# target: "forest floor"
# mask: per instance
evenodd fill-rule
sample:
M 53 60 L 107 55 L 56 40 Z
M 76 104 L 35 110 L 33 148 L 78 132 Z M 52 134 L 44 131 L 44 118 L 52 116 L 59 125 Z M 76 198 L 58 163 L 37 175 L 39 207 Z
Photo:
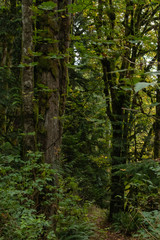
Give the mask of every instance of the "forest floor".
M 96 230 L 95 228 L 94 236 L 91 237 L 90 240 L 139 240 L 138 238 L 126 236 L 120 233 L 115 232 L 112 228 L 110 224 L 106 222 L 106 215 L 104 211 L 94 206 L 93 206 L 90 211 L 88 216 L 90 221 L 96 225 Z

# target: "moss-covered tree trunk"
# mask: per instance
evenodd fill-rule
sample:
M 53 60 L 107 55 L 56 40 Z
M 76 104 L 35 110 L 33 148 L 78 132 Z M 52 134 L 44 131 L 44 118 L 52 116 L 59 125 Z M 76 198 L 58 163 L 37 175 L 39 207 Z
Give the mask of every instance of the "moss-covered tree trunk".
M 128 112 L 123 109 L 129 107 L 130 103 L 130 94 L 127 92 L 120 89 L 115 89 L 114 86 L 116 86 L 116 76 L 113 72 L 114 72 L 114 62 L 110 61 L 106 58 L 102 59 L 103 71 L 103 75 L 105 86 L 104 92 L 106 96 L 107 106 L 107 114 L 110 120 L 112 127 L 112 136 L 111 143 L 112 141 L 111 156 L 111 168 L 112 166 L 111 175 L 111 190 L 110 213 L 110 219 L 112 219 L 113 214 L 124 210 L 124 181 L 122 177 L 118 173 L 119 169 L 119 165 L 126 164 L 128 157 Z M 120 74 L 119 79 L 119 83 L 123 84 L 123 78 Z M 122 70 L 123 68 L 125 66 L 122 66 Z M 108 100 L 111 99 L 111 103 L 110 100 Z
M 61 144 L 62 134 L 62 117 L 64 112 L 65 106 L 65 101 L 67 92 L 68 72 L 67 66 L 68 60 L 69 37 L 70 33 L 71 19 L 70 14 L 68 11 L 68 5 L 71 4 L 71 0 L 64 1 L 60 1 L 56 0 L 58 1 L 53 1 L 54 5 L 53 9 L 48 11 L 44 10 L 38 19 L 37 25 L 38 35 L 40 39 L 37 43 L 36 47 L 38 52 L 41 52 L 41 56 L 38 60 L 38 65 L 35 72 L 36 76 L 36 84 L 38 100 L 38 119 L 36 127 L 37 127 L 37 140 L 40 145 L 40 149 L 44 154 L 45 162 L 50 163 L 54 169 L 58 163 L 59 165 L 59 157 Z
M 112 141 L 111 158 L 111 188 L 110 211 L 110 220 L 112 220 L 113 215 L 116 213 L 124 210 L 124 181 L 122 177 L 118 173 L 119 169 L 119 165 L 127 163 L 128 153 L 128 112 L 123 109 L 126 108 L 130 105 L 130 94 L 121 88 L 126 85 L 124 80 L 127 76 L 128 72 L 123 72 L 123 68 L 124 69 L 128 69 L 130 64 L 126 59 L 130 59 L 130 50 L 128 45 L 124 51 L 121 61 L 120 70 L 121 68 L 122 72 L 117 75 L 115 72 L 117 68 L 117 63 L 116 55 L 109 59 L 107 56 L 103 56 L 102 63 L 104 84 L 105 86 L 104 92 L 106 97 L 107 111 L 106 111 L 111 123 L 112 127 L 112 136 L 111 143 Z M 115 35 L 116 12 L 115 10 L 114 3 L 110 0 L 108 15 L 110 26 L 110 33 L 107 37 L 108 41 L 114 41 Z M 126 10 L 125 16 L 124 21 L 125 19 L 124 37 L 127 38 L 130 33 L 128 30 L 128 10 Z

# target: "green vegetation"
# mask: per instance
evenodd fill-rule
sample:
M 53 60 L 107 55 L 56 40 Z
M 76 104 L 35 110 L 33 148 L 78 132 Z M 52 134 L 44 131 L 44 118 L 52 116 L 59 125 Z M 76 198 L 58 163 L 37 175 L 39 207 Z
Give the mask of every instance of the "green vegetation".
M 159 89 L 160 79 L 160 6 L 159 1 L 139 0 L 95 0 L 60 1 L 24 0 L 0 0 L 0 7 L 0 184 L 0 240 L 41 240 L 74 240 L 107 239 L 111 231 L 141 239 L 160 240 L 160 93 Z M 103 222 L 102 227 L 98 221 Z

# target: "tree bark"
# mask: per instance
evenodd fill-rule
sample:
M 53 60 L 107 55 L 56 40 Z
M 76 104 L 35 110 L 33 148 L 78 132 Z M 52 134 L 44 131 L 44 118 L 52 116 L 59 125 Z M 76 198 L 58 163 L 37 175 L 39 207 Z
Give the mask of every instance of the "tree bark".
M 31 9 L 33 2 L 32 0 L 22 0 L 22 25 L 23 23 L 22 32 L 22 62 L 23 66 L 22 71 L 22 89 L 23 111 L 23 122 L 24 130 L 23 147 L 23 151 L 24 157 L 29 150 L 34 151 L 35 149 L 35 139 L 34 108 L 34 101 L 33 103 L 34 97 L 34 70 L 33 66 L 31 66 L 32 61 L 33 63 L 33 58 L 31 53 L 33 50 L 33 22 L 32 18 L 33 14 Z

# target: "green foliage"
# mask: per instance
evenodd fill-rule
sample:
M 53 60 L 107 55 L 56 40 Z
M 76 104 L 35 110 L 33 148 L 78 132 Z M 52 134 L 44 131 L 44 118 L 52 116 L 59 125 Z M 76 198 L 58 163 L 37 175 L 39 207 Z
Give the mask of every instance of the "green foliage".
M 25 164 L 18 156 L 5 156 L 1 155 L 1 166 L 0 164 L 1 178 L 0 194 L 1 202 L 0 206 L 1 216 L 1 235 L 6 239 L 38 239 L 38 238 L 43 230 L 43 228 L 46 223 L 45 216 L 40 214 L 36 216 L 36 211 L 34 207 L 33 195 L 34 193 L 33 169 L 36 167 L 36 163 L 30 164 L 33 161 L 29 161 L 29 164 Z
M 143 219 L 142 224 L 140 229 L 139 227 L 138 233 L 134 235 L 140 237 L 143 239 L 148 239 L 150 240 L 155 239 L 159 239 L 160 237 L 160 211 L 156 210 L 148 212 L 144 212 L 146 211 L 141 212 L 142 218 Z
M 160 178 L 159 180 L 160 174 L 160 169 L 159 164 L 158 164 L 154 161 L 149 160 L 151 161 L 146 161 L 139 163 L 132 163 L 124 165 L 120 165 L 116 167 L 120 169 L 115 173 L 120 176 L 124 180 L 125 192 L 125 209 L 130 210 L 128 211 L 141 207 L 142 209 L 149 210 L 153 210 L 158 208 L 159 204 L 159 198 Z
M 91 226 L 87 225 L 85 224 L 87 223 L 79 223 L 73 222 L 67 227 L 69 228 L 65 228 L 64 231 L 62 229 L 61 231 L 59 235 L 58 234 L 58 239 L 61 240 L 89 240 L 89 237 L 93 235 L 93 231 L 91 231 Z
M 17 67 L 20 61 L 21 57 L 21 21 L 20 6 L 17 4 L 15 9 L 6 7 L 0 9 L 0 43 L 1 41 L 0 48 L 0 63 L 1 67 L 0 76 L 0 83 L 1 87 L 0 92 L 0 113 L 1 111 L 0 120 L 0 143 L 1 147 L 0 151 L 4 152 L 6 148 L 2 148 L 6 141 L 12 145 L 17 145 L 18 138 L 17 137 L 20 126 L 20 114 L 21 96 L 21 92 L 20 88 L 21 84 L 20 79 L 20 71 Z
M 108 166 L 108 159 L 109 151 L 107 148 L 108 143 L 106 139 L 108 136 L 109 131 L 106 125 L 108 123 L 106 117 L 106 106 L 105 99 L 103 94 L 104 86 L 102 79 L 101 67 L 98 61 L 95 57 L 95 52 L 88 40 L 91 36 L 91 34 L 88 30 L 88 25 L 91 21 L 84 17 L 82 11 L 80 14 L 76 14 L 75 19 L 75 24 L 73 28 L 74 35 L 72 37 L 72 43 L 74 47 L 70 50 L 73 57 L 73 64 L 69 66 L 69 73 L 70 85 L 68 91 L 68 99 L 66 105 L 66 113 L 64 119 L 64 125 L 63 144 L 62 148 L 64 156 L 63 166 L 65 170 L 66 175 L 73 175 L 78 184 L 81 197 L 85 200 L 93 201 L 98 205 L 102 207 L 107 207 L 108 194 L 106 190 L 109 182 L 109 176 L 106 170 Z M 87 5 L 86 13 L 88 12 L 88 8 L 93 8 L 93 4 L 90 2 L 79 2 L 80 7 L 85 9 Z M 81 26 L 80 28 L 76 26 Z
M 0 171 L 1 175 L 0 180 L 0 200 L 1 198 L 0 207 L 0 236 L 3 236 L 5 240 L 15 240 L 32 239 L 37 240 L 40 238 L 55 239 L 82 239 L 82 235 L 87 240 L 92 232 L 90 226 L 87 222 L 86 216 L 87 212 L 87 206 L 83 208 L 80 204 L 81 200 L 74 190 L 77 189 L 77 185 L 74 181 L 74 179 L 69 179 L 65 181 L 63 179 L 58 173 L 51 169 L 49 165 L 40 163 L 41 153 L 29 153 L 29 158 L 27 162 L 22 161 L 19 156 L 15 156 L 11 155 L 7 156 L 1 155 Z M 48 210 L 54 203 L 54 215 L 46 218 Z M 55 174 L 59 181 L 59 187 L 55 186 Z M 53 222 L 54 224 L 54 233 L 53 230 Z
M 80 188 L 82 198 L 87 200 L 94 201 L 99 205 L 106 208 L 106 202 L 107 194 L 106 189 L 108 182 L 108 175 L 106 169 L 108 163 L 107 154 L 105 147 L 106 142 L 105 138 L 106 134 L 105 121 L 106 123 L 105 114 L 105 104 L 100 96 L 96 94 L 92 96 L 89 102 L 87 102 L 87 92 L 76 89 L 74 91 L 70 89 L 67 105 L 66 111 L 64 132 L 63 139 L 63 144 L 64 162 L 63 166 L 65 170 L 65 173 L 74 176 Z
M 113 215 L 115 229 L 129 235 L 136 231 L 139 225 L 143 227 L 137 231 L 140 236 L 145 239 L 160 239 L 159 213 L 160 197 L 160 170 L 159 163 L 144 160 L 153 156 L 153 132 L 149 133 L 155 120 L 148 117 L 155 115 L 155 106 L 159 106 L 159 100 L 155 100 L 155 91 L 154 87 L 157 83 L 159 71 L 155 71 L 157 44 L 156 33 L 158 25 L 158 0 L 151 3 L 147 1 L 111 1 L 106 5 L 104 1 L 99 1 L 102 5 L 90 0 L 78 1 L 68 6 L 68 10 L 73 16 L 73 23 L 70 54 L 65 54 L 53 52 L 45 52 L 45 47 L 49 44 L 56 47 L 59 43 L 58 36 L 58 28 L 55 23 L 53 31 L 48 32 L 48 26 L 56 14 L 66 20 L 65 16 L 60 14 L 64 9 L 55 10 L 57 5 L 52 1 L 39 1 L 38 6 L 33 6 L 35 34 L 34 38 L 35 52 L 29 52 L 37 60 L 26 65 L 20 64 L 21 54 L 21 1 L 5 1 L 0 8 L 0 66 L 0 153 L 0 239 L 9 240 L 37 239 L 62 240 L 88 240 L 92 232 L 92 227 L 87 221 L 87 213 L 88 205 L 84 202 L 88 200 L 108 210 L 110 198 L 111 176 L 111 168 L 117 170 L 113 173 L 113 177 L 118 175 L 124 189 L 124 211 Z M 72 59 L 68 67 L 70 71 L 70 85 L 68 89 L 68 97 L 65 116 L 61 118 L 64 124 L 62 167 L 59 171 L 52 170 L 50 165 L 42 163 L 41 154 L 29 152 L 27 162 L 19 157 L 20 142 L 18 136 L 21 130 L 21 89 L 20 72 L 22 67 L 36 66 L 39 60 L 39 71 L 50 69 L 47 58 L 59 64 L 66 57 Z M 49 98 L 56 93 L 43 85 L 36 83 L 35 94 L 45 92 Z M 44 13 L 49 17 L 44 27 L 44 31 L 36 29 L 44 19 Z M 112 166 L 110 151 L 114 148 L 113 162 L 115 157 L 117 165 Z M 38 51 L 42 43 L 44 48 L 43 53 Z M 49 216 L 50 208 L 53 208 L 54 215 Z M 15 9 L 10 6 L 16 2 Z M 52 73 L 56 79 L 59 74 Z M 29 136 L 33 134 L 37 137 L 36 133 L 28 133 Z M 122 165 L 123 160 L 128 163 Z M 127 150 L 124 155 L 125 145 Z M 108 83 L 104 86 L 104 80 Z M 114 134 L 116 135 L 111 143 Z M 138 208 L 138 213 L 134 210 Z

